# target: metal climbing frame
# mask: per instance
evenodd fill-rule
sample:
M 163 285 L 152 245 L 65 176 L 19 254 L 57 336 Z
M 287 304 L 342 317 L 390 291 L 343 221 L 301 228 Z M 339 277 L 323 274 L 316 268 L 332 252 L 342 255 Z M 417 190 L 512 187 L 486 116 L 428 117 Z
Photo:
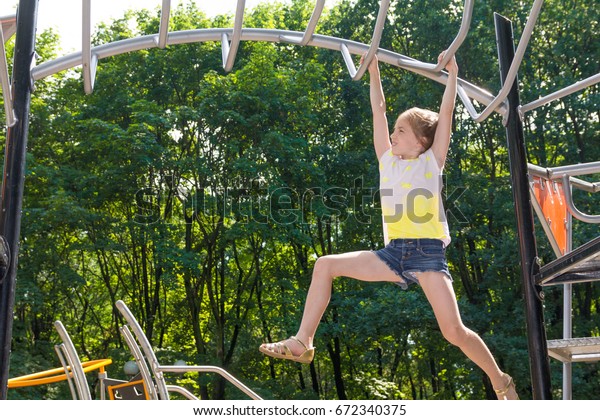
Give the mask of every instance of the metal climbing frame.
M 27 120 L 29 95 L 26 80 L 32 85 L 36 81 L 65 70 L 81 66 L 85 94 L 92 94 L 98 65 L 102 59 L 121 54 L 145 49 L 158 48 L 196 42 L 221 42 L 224 71 L 232 71 L 240 42 L 245 41 L 259 41 L 308 46 L 340 51 L 352 79 L 360 80 L 373 57 L 376 53 L 379 61 L 410 71 L 443 84 L 447 82 L 447 75 L 443 70 L 449 59 L 459 49 L 469 32 L 475 0 L 465 0 L 461 24 L 457 34 L 440 63 L 427 63 L 379 47 L 391 0 L 381 0 L 371 40 L 368 44 L 317 34 L 316 29 L 326 0 L 316 0 L 314 10 L 304 32 L 243 27 L 245 0 L 237 0 L 233 28 L 216 28 L 169 32 L 171 0 L 162 0 L 159 31 L 155 34 L 93 46 L 91 42 L 91 26 L 92 0 L 82 0 L 82 50 L 35 66 L 27 47 L 15 55 L 14 77 L 19 80 L 19 88 L 11 87 L 6 59 L 5 42 L 15 33 L 26 45 L 31 34 L 35 37 L 35 20 L 38 0 L 20 0 L 19 8 L 26 12 L 23 25 L 19 26 L 15 16 L 0 17 L 0 79 L 3 93 L 7 127 L 14 127 L 20 118 Z M 458 80 L 457 92 L 467 111 L 476 122 L 481 122 L 495 112 L 501 115 L 506 126 L 517 124 L 508 130 L 522 137 L 522 120 L 524 113 L 600 82 L 600 73 L 523 106 L 518 103 L 518 95 L 514 96 L 518 71 L 542 7 L 544 0 L 534 0 L 516 51 L 510 54 L 509 67 L 501 69 L 503 85 L 500 91 L 495 95 L 463 79 Z M 5 177 L 3 187 L 2 208 L 5 220 L 0 226 L 0 234 L 6 237 L 14 254 L 18 253 L 18 235 L 20 223 L 20 203 L 22 199 L 22 182 L 18 185 L 8 185 Z M 6 280 L 2 282 L 3 300 L 0 304 L 0 331 L 13 324 L 8 320 L 12 310 L 11 295 L 16 273 L 14 268 Z M 11 133 L 9 141 L 17 145 L 19 152 L 25 148 L 28 121 L 22 121 L 23 126 Z M 7 365 L 0 366 L 0 399 L 4 396 Z M 21 115 L 15 112 L 15 89 L 21 93 L 26 103 L 21 105 Z M 15 178 L 20 178 L 18 158 L 6 171 Z M 4 336 L 0 335 L 0 352 L 4 352 L 10 342 L 10 331 Z M 356 68 L 351 55 L 366 56 L 361 65 Z M 578 179 L 566 176 L 563 185 L 577 185 Z M 475 109 L 474 101 L 486 107 L 480 113 Z M 13 194 L 17 204 L 4 203 Z M 596 218 L 571 209 L 574 215 Z M 513 113 L 519 116 L 518 120 L 509 121 Z M 16 168 L 17 174 L 11 174 L 12 167 Z M 520 201 L 515 200 L 516 207 L 520 206 Z
M 85 92 L 91 93 L 98 63 L 102 59 L 121 54 L 145 49 L 200 42 L 220 42 L 222 46 L 223 67 L 225 71 L 232 71 L 240 41 L 259 41 L 309 46 L 340 51 L 353 80 L 358 80 L 363 76 L 372 57 L 377 54 L 380 61 L 398 67 L 406 69 L 443 84 L 448 77 L 442 70 L 452 55 L 458 50 L 468 33 L 472 15 L 474 0 L 465 0 L 463 19 L 457 35 L 448 48 L 448 52 L 439 64 L 426 63 L 398 53 L 379 48 L 380 42 L 391 0 L 381 0 L 371 42 L 366 44 L 344 39 L 316 34 L 316 28 L 325 4 L 325 0 L 317 0 L 311 17 L 304 32 L 254 28 L 243 28 L 243 20 L 245 0 L 238 0 L 234 20 L 234 28 L 215 28 L 168 32 L 168 19 L 170 12 L 170 0 L 163 0 L 162 4 L 159 33 L 95 46 L 90 45 L 91 0 L 82 0 L 84 4 L 82 24 L 82 51 L 74 53 L 42 63 L 34 67 L 31 72 L 32 79 L 36 81 L 67 69 L 82 66 Z M 490 104 L 495 99 L 492 94 L 467 81 L 459 79 L 459 87 L 463 99 L 473 100 L 485 105 Z M 506 104 L 503 98 L 496 100 L 497 105 L 489 113 L 495 111 L 502 115 L 506 112 Z M 366 54 L 363 65 L 356 69 L 351 55 L 361 56 Z
M 600 182 L 588 182 L 575 177 L 600 173 L 600 161 L 581 164 L 550 168 L 543 168 L 532 164 L 528 165 L 532 202 L 539 220 L 554 250 L 557 259 L 543 266 L 536 278 L 536 282 L 542 286 L 563 285 L 563 338 L 548 340 L 548 352 L 551 357 L 563 363 L 563 399 L 572 399 L 572 362 L 600 362 L 600 337 L 588 337 L 572 338 L 572 286 L 577 283 L 600 281 L 600 236 L 574 249 L 572 243 L 572 217 L 586 223 L 600 223 L 600 216 L 583 213 L 575 205 L 571 191 L 574 188 L 590 193 L 600 192 Z M 543 105 L 541 100 L 538 106 Z
M 381 0 L 371 42 L 367 44 L 315 34 L 316 27 L 325 5 L 325 0 L 316 0 L 312 15 L 304 32 L 242 28 L 246 0 L 238 0 L 235 15 L 233 28 L 218 28 L 176 32 L 169 32 L 171 0 L 162 0 L 159 33 L 152 35 L 139 37 L 98 46 L 91 46 L 91 26 L 92 0 L 82 0 L 82 51 L 36 65 L 32 70 L 32 80 L 38 80 L 67 69 L 81 66 L 84 90 L 88 94 L 92 93 L 98 63 L 101 59 L 133 51 L 186 43 L 216 41 L 222 44 L 223 69 L 228 72 L 232 70 L 241 41 L 252 41 L 281 42 L 341 51 L 345 63 L 353 80 L 361 79 L 373 56 L 378 53 L 380 61 L 414 72 L 444 84 L 447 77 L 442 70 L 449 59 L 461 46 L 469 31 L 475 0 L 465 0 L 461 25 L 457 34 L 440 63 L 427 63 L 396 53 L 378 48 L 381 38 L 391 0 Z M 506 118 L 508 92 L 522 61 L 543 4 L 543 0 L 534 0 L 532 7 L 507 76 L 507 81 L 496 96 L 460 78 L 457 88 L 458 95 L 472 118 L 479 123 L 495 112 Z M 600 81 L 600 72 L 552 94 L 520 107 L 519 112 L 524 113 L 549 102 L 586 88 Z M 5 102 L 7 125 L 14 125 L 14 115 L 11 108 L 11 94 L 3 43 L 0 52 L 0 74 Z M 352 59 L 352 55 L 367 55 L 361 66 L 357 69 Z M 1 18 L 3 27 L 14 28 L 14 17 Z M 475 108 L 474 100 L 486 107 L 479 113 Z M 15 32 L 4 29 L 4 40 Z
M 522 60 L 523 36 L 515 53 L 505 54 L 512 48 L 512 27 L 506 19 L 496 17 L 496 22 L 500 67 L 503 84 L 502 91 L 509 88 L 509 111 L 504 122 L 506 126 L 510 167 L 517 222 L 524 294 L 526 304 L 530 358 L 534 399 L 551 399 L 549 384 L 549 364 L 545 356 L 549 355 L 563 362 L 563 399 L 571 399 L 571 361 L 600 361 L 600 337 L 571 339 L 571 283 L 600 280 L 600 236 L 571 251 L 571 216 L 588 223 L 600 223 L 600 216 L 589 215 L 579 211 L 573 202 L 571 186 L 595 192 L 599 183 L 589 183 L 573 177 L 587 174 L 600 173 L 600 162 L 586 163 L 545 170 L 528 164 L 523 132 L 523 119 L 526 112 L 597 83 L 599 79 L 597 74 L 521 107 L 515 65 Z M 544 325 L 541 287 L 552 284 L 565 284 L 563 340 L 547 340 Z M 534 234 L 532 206 L 537 211 L 542 225 L 559 259 L 540 267 Z M 529 37 L 533 28 L 530 24 L 537 16 L 542 2 L 535 1 L 523 35 Z

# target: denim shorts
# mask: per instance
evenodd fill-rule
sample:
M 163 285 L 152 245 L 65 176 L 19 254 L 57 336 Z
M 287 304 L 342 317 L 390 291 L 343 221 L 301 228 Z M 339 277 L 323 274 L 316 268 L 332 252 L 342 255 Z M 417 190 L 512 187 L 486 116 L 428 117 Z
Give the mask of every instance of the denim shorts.
M 449 272 L 445 254 L 446 250 L 444 243 L 440 240 L 434 239 L 394 239 L 388 243 L 386 247 L 372 252 L 376 254 L 390 269 L 403 280 L 394 283 L 407 290 L 409 284 L 414 283 L 419 283 L 415 273 L 432 271 L 444 273 L 451 281 L 452 278 Z

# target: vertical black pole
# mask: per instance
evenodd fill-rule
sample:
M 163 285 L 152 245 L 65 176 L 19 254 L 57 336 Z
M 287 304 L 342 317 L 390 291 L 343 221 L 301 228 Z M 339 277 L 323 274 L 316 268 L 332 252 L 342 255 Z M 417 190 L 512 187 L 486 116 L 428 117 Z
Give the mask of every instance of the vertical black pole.
M 20 0 L 17 16 L 17 25 L 13 66 L 13 106 L 17 122 L 8 129 L 6 144 L 4 172 L 3 174 L 0 222 L 0 235 L 4 237 L 8 245 L 11 257 L 5 277 L 1 282 L 0 313 L 0 399 L 7 399 L 7 386 L 12 337 L 13 312 L 16 281 L 17 259 L 18 254 L 25 171 L 25 166 L 32 82 L 30 71 L 34 54 L 38 0 Z
M 534 231 L 533 211 L 530 200 L 529 183 L 527 172 L 527 160 L 522 121 L 519 116 L 518 109 L 520 103 L 517 78 L 515 80 L 508 96 L 509 106 L 509 111 L 506 123 L 506 130 L 512 187 L 514 200 L 521 262 L 523 288 L 526 307 L 526 314 L 533 399 L 551 399 L 550 374 L 550 368 L 543 314 L 541 287 L 535 284 L 534 276 L 540 270 L 537 261 L 537 248 Z M 515 55 L 513 33 L 511 21 L 495 13 L 496 34 L 502 84 L 504 85 L 509 69 Z

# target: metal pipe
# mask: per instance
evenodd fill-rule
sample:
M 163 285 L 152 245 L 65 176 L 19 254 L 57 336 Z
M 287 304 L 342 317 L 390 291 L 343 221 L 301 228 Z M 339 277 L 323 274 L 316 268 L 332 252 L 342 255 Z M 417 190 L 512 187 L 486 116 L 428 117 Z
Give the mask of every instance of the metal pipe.
M 565 175 L 573 176 L 577 176 L 593 174 L 600 173 L 600 161 L 595 162 L 581 163 L 572 165 L 568 165 L 552 168 L 548 168 L 548 175 L 550 179 L 557 179 L 561 178 Z
M 351 57 L 348 48 L 344 45 L 341 46 L 341 51 L 345 62 L 352 79 L 356 81 L 361 79 L 373 58 L 378 51 L 387 14 L 389 8 L 390 0 L 381 0 L 381 2 L 374 30 L 370 45 L 364 59 L 357 70 Z
M 323 10 L 325 2 L 325 0 L 317 0 L 316 4 L 306 29 L 303 34 L 302 38 L 296 37 L 282 36 L 281 40 L 284 41 L 301 45 L 306 46 L 311 40 Z
M 153 375 L 155 380 L 149 383 L 149 387 L 153 383 L 157 387 L 159 399 L 169 400 L 168 393 L 163 374 L 155 369 L 160 365 L 149 341 L 138 322 L 124 302 L 120 300 L 115 303 L 115 304 L 121 314 L 126 321 L 129 328 L 124 328 L 124 331 L 132 330 L 132 333 L 136 340 L 132 341 L 132 345 L 139 348 L 143 354 L 144 359 Z
M 597 74 L 568 86 L 553 93 L 538 99 L 528 104 L 519 107 L 519 112 L 521 116 L 525 113 L 532 110 L 549 103 L 555 100 L 571 94 L 584 89 L 600 82 L 600 73 Z
M 534 399 L 551 399 L 551 380 L 546 335 L 544 324 L 541 288 L 535 281 L 535 275 L 539 272 L 540 268 L 537 262 L 537 248 L 534 227 L 533 212 L 529 192 L 529 182 L 527 172 L 527 157 L 524 139 L 523 124 L 518 115 L 519 96 L 517 76 L 510 71 L 518 58 L 515 53 L 513 39 L 513 33 L 511 21 L 495 13 L 495 22 L 501 80 L 504 91 L 507 83 L 509 87 L 507 99 L 510 105 L 506 126 L 506 131 L 510 170 L 519 245 L 522 276 L 523 293 L 526 306 L 526 316 L 531 378 Z
M 148 365 L 133 335 L 127 325 L 120 327 L 120 331 L 124 338 L 134 358 L 141 376 L 147 393 L 150 397 L 150 399 L 157 400 L 159 399 Z
M 2 27 L 2 34 L 5 41 L 11 38 L 15 34 L 16 30 L 16 15 L 8 15 L 0 17 L 0 23 Z
M 572 283 L 565 283 L 563 287 L 563 339 L 572 339 Z M 563 362 L 563 400 L 572 400 L 572 362 Z M 572 215 L 567 211 L 566 229 L 567 233 L 567 241 L 565 254 L 572 252 Z
M 457 51 L 464 41 L 469 31 L 470 25 L 471 24 L 474 0 L 466 0 L 463 9 L 463 15 L 460 28 L 454 40 L 446 50 L 446 52 L 440 63 L 435 64 L 425 63 L 418 61 L 408 61 L 399 63 L 411 68 L 416 69 L 426 70 L 434 72 L 438 72 L 442 71 L 450 59 Z
M 575 175 L 583 175 L 600 173 L 600 162 L 592 162 L 587 163 L 551 168 L 545 168 L 529 163 L 528 164 L 528 171 L 532 174 L 550 180 L 562 180 L 562 176 L 566 174 L 570 176 L 569 180 L 571 185 L 577 189 L 593 193 L 600 191 L 600 182 L 588 182 L 572 176 Z
M 222 44 L 223 66 L 224 70 L 228 72 L 232 70 L 239 46 L 241 38 L 242 29 L 245 5 L 245 0 L 238 0 L 232 36 L 231 43 L 228 42 L 225 32 L 222 36 Z
M 117 55 L 156 47 L 155 35 L 147 35 L 139 37 L 117 41 L 102 45 L 93 47 L 92 52 L 99 60 Z M 230 29 L 216 28 L 170 32 L 168 38 L 167 45 L 176 45 L 189 43 L 218 41 L 222 41 L 222 35 L 232 31 Z M 56 59 L 47 61 L 33 68 L 32 73 L 33 80 L 39 80 L 54 74 L 81 65 L 81 52 L 75 52 Z M 406 56 L 380 48 L 377 53 L 380 62 L 385 63 L 408 70 L 442 84 L 447 82 L 447 74 L 443 72 L 437 73 L 426 70 L 412 68 L 399 63 L 413 62 L 417 61 Z M 361 55 L 367 52 L 369 47 L 365 44 L 333 37 L 315 34 L 306 45 L 314 47 L 340 51 L 344 44 L 351 54 Z M 255 28 L 247 28 L 242 31 L 241 41 L 257 41 L 278 43 L 293 38 L 300 38 L 302 33 L 293 31 Z M 463 79 L 459 79 L 458 84 L 467 96 L 485 105 L 490 103 L 493 99 L 493 94 Z M 494 110 L 501 115 L 505 115 L 507 108 L 504 104 Z
M 79 399 L 86 400 L 91 400 L 91 394 L 81 362 L 78 354 L 70 337 L 61 321 L 56 320 L 54 325 L 64 345 L 62 348 L 73 376 L 76 387 L 78 391 Z
M 66 360 L 64 355 L 66 351 L 64 348 L 64 343 L 59 345 L 55 345 L 55 352 L 56 352 L 60 362 L 63 367 L 70 391 L 73 399 L 76 400 L 78 399 L 77 393 L 74 387 L 72 378 L 73 376 L 68 363 Z
M 570 177 L 568 174 L 564 174 L 562 178 L 563 182 L 563 188 L 565 195 L 565 200 L 570 213 L 577 219 L 587 223 L 591 223 L 595 224 L 600 223 L 600 215 L 589 215 L 578 210 L 573 201 L 572 192 L 570 186 Z
M 92 54 L 91 41 L 91 0 L 83 0 L 82 7 L 82 71 L 85 94 L 91 94 L 93 90 L 96 71 L 98 59 L 96 55 Z
M 530 172 L 550 180 L 562 179 L 564 175 L 575 176 L 596 174 L 600 173 L 600 161 L 598 162 L 593 162 L 579 163 L 572 165 L 557 166 L 553 168 L 544 168 L 530 163 L 527 165 Z
M 470 112 L 471 117 L 477 122 L 481 122 L 487 118 L 495 109 L 499 105 L 507 98 L 514 80 L 516 80 L 517 73 L 523 58 L 526 49 L 530 39 L 544 0 L 535 0 L 531 10 L 525 27 L 515 53 L 515 58 L 512 62 L 506 76 L 506 83 L 504 83 L 502 88 L 492 102 L 488 104 L 486 108 L 479 114 L 473 114 Z
M 263 400 L 260 396 L 253 391 L 224 369 L 216 366 L 181 366 L 173 365 L 171 366 L 161 365 L 157 367 L 160 372 L 182 373 L 193 372 L 216 373 L 224 378 L 254 400 Z
M 165 48 L 167 44 L 167 39 L 169 26 L 170 10 L 171 0 L 162 0 L 162 7 L 161 11 L 159 31 L 158 38 L 156 41 L 157 46 L 161 49 Z
M 7 130 L 3 178 L 1 194 L 0 235 L 5 238 L 12 256 L 4 279 L 0 281 L 0 399 L 7 399 L 8 382 L 12 337 L 13 313 L 16 283 L 17 261 L 21 223 L 27 144 L 32 85 L 31 72 L 32 62 L 35 52 L 35 37 L 38 0 L 20 0 L 14 53 L 13 78 L 13 106 L 17 122 Z
M 180 386 L 174 385 L 167 385 L 167 389 L 169 393 L 175 392 L 183 396 L 189 400 L 199 400 L 199 398 L 197 397 L 191 392 L 185 388 Z

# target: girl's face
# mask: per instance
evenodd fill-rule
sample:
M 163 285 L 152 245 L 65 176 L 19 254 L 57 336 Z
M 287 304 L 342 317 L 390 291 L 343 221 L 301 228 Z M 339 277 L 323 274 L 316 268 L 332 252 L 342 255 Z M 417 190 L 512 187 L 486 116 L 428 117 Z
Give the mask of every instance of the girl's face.
M 425 151 L 424 147 L 415 134 L 410 124 L 406 118 L 401 117 L 395 122 L 394 130 L 391 135 L 390 138 L 392 145 L 392 153 L 404 159 L 411 159 L 416 158 Z

